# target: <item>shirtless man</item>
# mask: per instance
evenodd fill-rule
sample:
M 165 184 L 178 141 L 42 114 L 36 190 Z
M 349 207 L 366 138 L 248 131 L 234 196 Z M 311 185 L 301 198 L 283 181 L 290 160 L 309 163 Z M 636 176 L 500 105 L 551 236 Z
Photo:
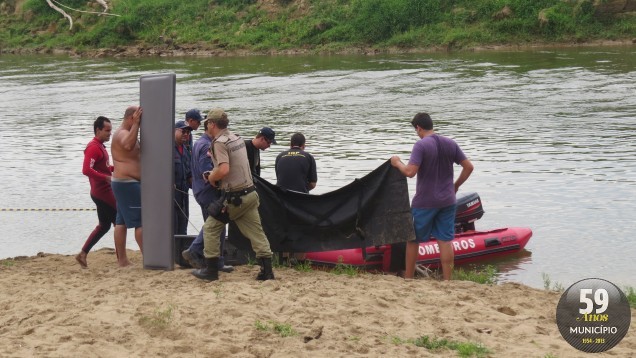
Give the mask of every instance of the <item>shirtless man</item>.
M 140 249 L 143 254 L 141 212 L 141 186 L 140 179 L 141 173 L 140 158 L 140 146 L 138 138 L 142 113 L 142 109 L 138 106 L 131 106 L 126 109 L 122 123 L 113 136 L 111 147 L 114 167 L 111 184 L 117 203 L 117 216 L 114 234 L 115 246 L 119 266 L 124 267 L 131 264 L 127 257 L 126 250 L 126 244 L 127 228 L 135 228 L 135 238 Z

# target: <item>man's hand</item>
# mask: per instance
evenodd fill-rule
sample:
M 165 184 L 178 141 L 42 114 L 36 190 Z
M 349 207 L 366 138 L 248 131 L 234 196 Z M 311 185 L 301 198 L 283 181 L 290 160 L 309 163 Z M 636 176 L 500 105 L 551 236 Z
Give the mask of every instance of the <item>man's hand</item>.
M 133 121 L 133 124 L 137 124 L 140 125 L 142 115 L 142 111 L 143 112 L 141 107 L 138 107 L 136 111 L 134 112 L 132 117 Z
M 393 157 L 392 155 L 390 162 L 391 160 L 391 165 L 395 167 L 399 167 L 400 164 L 402 164 L 402 162 L 399 156 L 395 155 Z

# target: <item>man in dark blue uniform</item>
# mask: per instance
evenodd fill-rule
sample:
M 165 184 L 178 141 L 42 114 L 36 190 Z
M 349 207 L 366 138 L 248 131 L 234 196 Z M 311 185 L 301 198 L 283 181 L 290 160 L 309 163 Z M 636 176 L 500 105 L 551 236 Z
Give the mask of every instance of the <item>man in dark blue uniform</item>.
M 204 132 L 201 136 L 194 144 L 192 151 L 192 160 L 191 167 L 193 179 L 192 182 L 192 187 L 195 199 L 201 208 L 204 221 L 207 219 L 208 215 L 207 207 L 221 196 L 221 191 L 209 184 L 204 178 L 204 173 L 214 170 L 209 149 L 213 139 L 211 132 L 211 127 L 208 120 L 220 118 L 224 112 L 216 111 L 211 111 L 211 117 L 204 121 Z M 192 243 L 190 247 L 182 252 L 182 257 L 192 266 L 196 268 L 201 268 L 205 266 L 205 259 L 203 255 L 204 246 L 202 229 Z M 218 262 L 219 270 L 225 272 L 231 272 L 235 269 L 229 265 L 225 265 L 223 254 L 225 243 L 225 229 L 220 233 L 220 250 L 221 254 Z
M 275 168 L 277 179 L 277 185 L 283 188 L 290 190 L 306 193 L 315 188 L 317 181 L 317 176 L 316 163 L 314 157 L 310 154 L 304 151 L 305 147 L 305 136 L 301 133 L 296 133 L 291 136 L 290 149 L 282 152 L 277 157 L 275 163 Z
M 174 234 L 181 235 L 186 235 L 189 215 L 189 201 L 188 192 L 192 182 L 192 175 L 190 167 L 191 157 L 190 153 L 186 147 L 186 144 L 192 130 L 184 121 L 178 121 L 175 125 L 175 145 L 173 153 L 175 189 L 174 198 Z

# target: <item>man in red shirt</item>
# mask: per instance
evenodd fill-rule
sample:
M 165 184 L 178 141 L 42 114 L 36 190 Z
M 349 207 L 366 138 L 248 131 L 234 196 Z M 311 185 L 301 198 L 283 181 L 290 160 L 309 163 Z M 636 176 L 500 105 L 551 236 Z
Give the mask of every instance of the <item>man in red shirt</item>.
M 109 119 L 100 115 L 94 122 L 94 130 L 95 136 L 87 145 L 84 152 L 84 157 L 82 173 L 88 177 L 91 186 L 90 195 L 97 208 L 98 224 L 89 236 L 80 252 L 75 257 L 82 268 L 87 268 L 87 255 L 91 249 L 110 229 L 111 223 L 115 224 L 116 212 L 116 202 L 110 185 L 113 166 L 110 164 L 109 155 L 103 143 L 110 140 L 112 129 L 112 125 Z

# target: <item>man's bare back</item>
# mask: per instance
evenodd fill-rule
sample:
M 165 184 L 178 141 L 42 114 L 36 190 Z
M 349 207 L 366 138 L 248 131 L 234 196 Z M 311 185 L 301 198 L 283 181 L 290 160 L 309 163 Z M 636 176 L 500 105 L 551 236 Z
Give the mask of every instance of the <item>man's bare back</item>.
M 111 150 L 114 166 L 113 178 L 120 179 L 129 179 L 140 180 L 141 173 L 140 162 L 141 162 L 139 141 L 137 140 L 141 121 L 142 109 L 137 106 L 131 106 L 126 110 L 124 118 L 121 125 L 114 134 L 112 139 Z

